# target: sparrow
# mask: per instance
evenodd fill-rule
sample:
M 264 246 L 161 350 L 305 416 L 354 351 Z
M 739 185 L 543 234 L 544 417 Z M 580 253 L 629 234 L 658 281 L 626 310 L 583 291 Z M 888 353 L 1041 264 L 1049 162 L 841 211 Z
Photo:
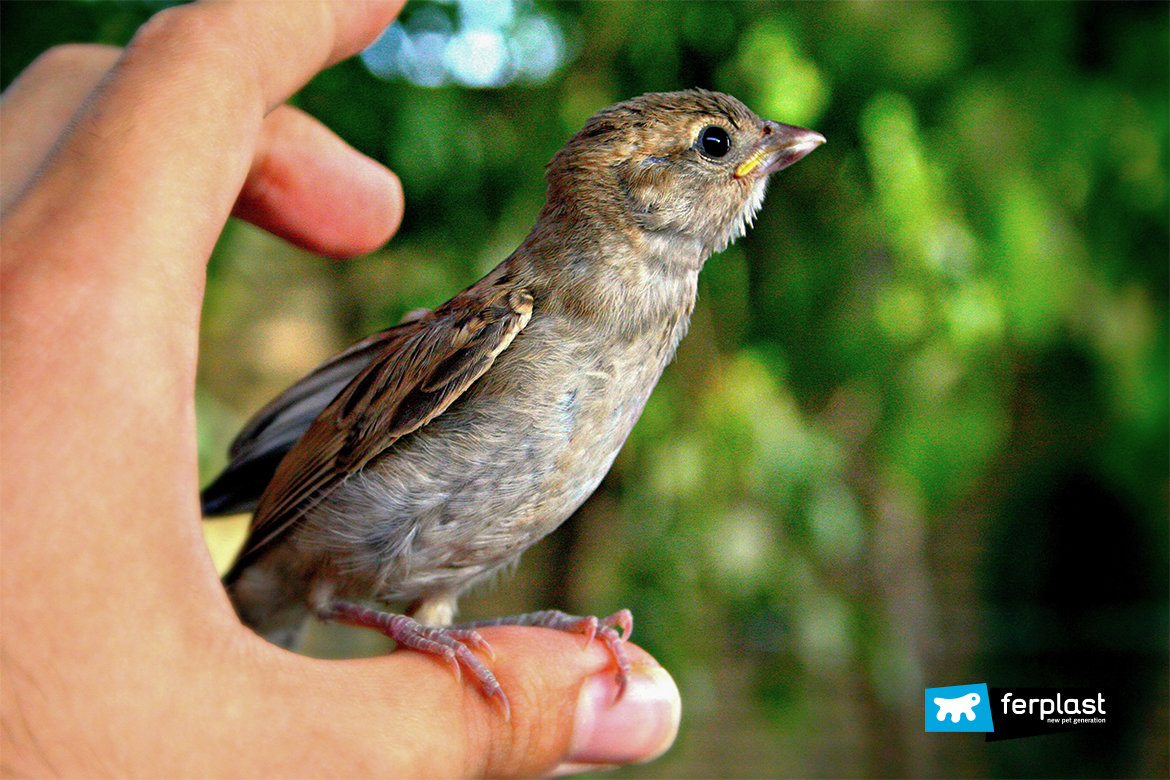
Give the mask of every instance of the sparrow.
M 475 627 L 502 623 L 547 626 L 600 637 L 614 656 L 620 686 L 629 678 L 623 644 L 633 627 L 628 610 L 598 621 L 552 610 L 452 627 L 459 595 L 514 563 L 525 549 L 555 529 L 598 488 L 689 326 L 697 292 L 697 277 L 707 258 L 744 234 L 763 202 L 770 175 L 798 161 L 826 140 L 817 132 L 762 119 L 732 96 L 698 89 L 643 95 L 597 111 L 546 166 L 547 198 L 534 227 L 519 247 L 491 272 L 438 308 L 368 337 L 321 365 L 259 411 L 231 444 L 229 466 L 201 495 L 205 516 L 254 511 L 247 540 L 223 580 L 241 622 L 276 644 L 294 648 L 309 617 L 378 629 L 402 646 L 429 653 L 474 676 L 486 697 L 508 702 L 493 674 L 472 650 L 491 651 Z M 406 604 L 402 615 L 368 605 Z

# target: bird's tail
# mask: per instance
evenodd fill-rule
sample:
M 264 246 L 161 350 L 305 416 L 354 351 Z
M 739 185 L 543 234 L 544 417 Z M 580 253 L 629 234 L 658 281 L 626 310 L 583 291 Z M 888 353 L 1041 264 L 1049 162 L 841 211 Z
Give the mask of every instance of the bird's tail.
M 251 566 L 239 572 L 231 572 L 225 579 L 225 586 L 234 609 L 243 623 L 265 639 L 285 649 L 295 650 L 300 645 L 308 619 L 312 614 L 308 605 L 307 594 L 299 587 L 289 587 L 288 583 L 260 566 Z

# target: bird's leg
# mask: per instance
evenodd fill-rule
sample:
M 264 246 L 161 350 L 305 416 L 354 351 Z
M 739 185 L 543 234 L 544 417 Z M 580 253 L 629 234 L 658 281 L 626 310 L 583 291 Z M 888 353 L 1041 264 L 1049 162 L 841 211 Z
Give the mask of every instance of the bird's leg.
M 426 626 L 409 616 L 378 611 L 339 599 L 333 599 L 317 610 L 317 616 L 322 620 L 333 621 L 376 630 L 394 640 L 398 645 L 441 658 L 451 667 L 457 679 L 461 680 L 463 668 L 476 679 L 485 697 L 498 700 L 504 710 L 505 717 L 510 719 L 510 704 L 495 676 L 472 652 L 472 648 L 483 651 L 494 657 L 491 647 L 473 628 Z
M 623 609 L 603 619 L 592 616 L 575 616 L 556 610 L 547 610 L 506 617 L 483 620 L 460 624 L 459 628 L 471 630 L 482 627 L 509 625 L 542 627 L 582 634 L 586 637 L 586 645 L 596 636 L 604 643 L 617 664 L 618 699 L 623 695 L 631 674 L 631 664 L 623 644 L 632 633 L 633 621 L 631 611 Z

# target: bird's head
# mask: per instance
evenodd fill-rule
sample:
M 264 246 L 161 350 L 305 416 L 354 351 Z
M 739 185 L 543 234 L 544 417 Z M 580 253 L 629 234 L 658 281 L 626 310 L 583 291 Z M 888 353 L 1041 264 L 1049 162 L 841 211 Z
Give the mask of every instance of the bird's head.
M 701 245 L 704 255 L 721 250 L 744 233 L 762 203 L 769 176 L 801 159 L 826 140 L 817 132 L 761 119 L 735 97 L 699 89 L 678 92 L 645 94 L 598 111 L 549 163 L 550 200 L 572 205 L 572 212 L 668 238 Z

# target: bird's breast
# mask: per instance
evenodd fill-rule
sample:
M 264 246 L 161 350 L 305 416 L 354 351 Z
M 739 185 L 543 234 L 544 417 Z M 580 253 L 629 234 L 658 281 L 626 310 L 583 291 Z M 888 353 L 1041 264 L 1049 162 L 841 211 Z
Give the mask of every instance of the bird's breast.
M 387 600 L 412 599 L 440 590 L 457 590 L 509 561 L 560 524 L 595 491 L 634 426 L 685 328 L 688 311 L 679 312 L 624 339 L 570 318 L 536 315 L 491 368 L 440 416 L 401 440 L 313 509 L 303 532 L 313 535 L 313 545 L 330 551 L 334 567 L 352 580 L 355 591 L 374 591 Z

